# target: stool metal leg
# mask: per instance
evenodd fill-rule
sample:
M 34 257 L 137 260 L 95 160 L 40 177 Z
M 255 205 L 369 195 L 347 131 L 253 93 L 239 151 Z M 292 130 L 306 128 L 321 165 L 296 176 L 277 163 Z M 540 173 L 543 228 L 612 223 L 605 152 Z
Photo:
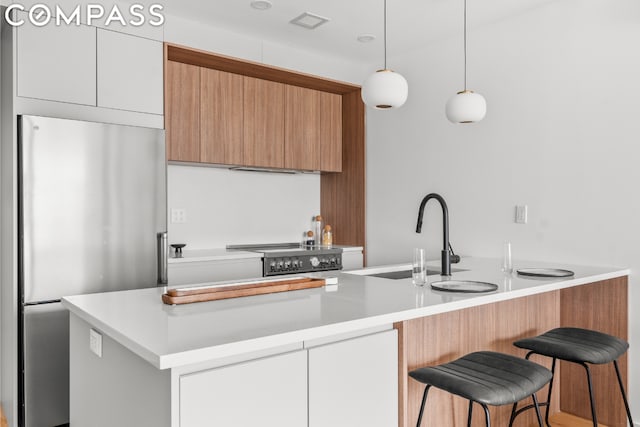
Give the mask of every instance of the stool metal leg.
M 473 401 L 469 399 L 468 416 L 467 427 L 471 427 L 472 423 L 473 404 Z
M 552 363 L 552 369 L 551 367 L 552 377 L 549 386 L 546 404 L 545 417 L 545 422 L 548 427 L 552 427 L 551 426 L 549 422 L 550 405 L 551 403 L 552 389 L 555 376 L 556 358 L 553 358 Z
M 512 409 L 509 423 L 509 427 L 512 427 L 514 421 L 516 417 L 516 410 L 518 402 L 515 402 L 512 407 Z
M 548 427 L 552 427 L 549 422 L 549 417 L 551 400 L 554 378 L 555 380 L 555 370 L 557 358 L 552 358 L 552 365 L 551 369 L 552 377 L 549 386 L 547 398 L 546 402 L 539 403 L 538 406 L 546 406 L 545 415 L 545 423 Z M 525 357 L 528 361 L 531 355 L 536 354 L 534 351 L 529 351 Z M 515 419 L 515 415 L 517 415 L 520 411 L 513 415 L 513 411 L 515 411 L 515 403 L 512 412 L 513 419 Z M 511 427 L 511 422 L 509 426 Z
M 485 413 L 486 427 L 490 427 L 491 423 L 490 422 L 490 417 L 489 410 L 486 404 L 482 404 L 482 406 L 484 410 Z
M 631 427 L 633 427 L 634 426 L 626 394 L 621 376 L 618 365 L 617 360 L 614 360 L 614 365 L 618 381 L 626 410 L 628 419 Z
M 598 427 L 594 395 L 593 392 L 592 382 L 590 370 L 586 363 L 580 363 L 586 370 L 588 385 L 589 394 L 591 407 L 592 417 L 593 426 Z
M 430 389 L 431 385 L 426 385 L 422 400 L 421 406 L 417 423 L 417 427 L 420 427 L 423 415 L 423 413 L 428 393 L 429 389 Z
M 536 393 L 532 394 L 532 398 L 534 405 L 538 421 L 539 427 L 543 427 L 543 424 L 541 415 L 539 405 L 536 394 L 534 394 Z

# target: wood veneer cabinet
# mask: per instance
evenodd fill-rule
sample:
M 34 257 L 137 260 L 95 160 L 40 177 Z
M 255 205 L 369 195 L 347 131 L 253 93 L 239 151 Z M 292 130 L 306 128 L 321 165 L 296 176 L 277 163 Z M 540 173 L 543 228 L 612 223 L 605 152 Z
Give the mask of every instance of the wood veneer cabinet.
M 244 157 L 243 142 L 244 108 L 243 103 L 244 81 L 241 75 L 200 67 L 200 80 L 201 84 L 200 91 L 200 162 L 207 163 L 242 165 Z
M 332 172 L 342 172 L 342 96 L 335 94 L 324 92 L 319 92 L 320 112 L 320 162 L 319 169 L 323 171 Z
M 165 92 L 166 100 L 166 113 L 165 121 L 167 144 L 167 155 L 169 161 L 200 162 L 200 67 L 172 61 L 166 61 L 166 70 Z
M 284 106 L 285 84 L 244 76 L 244 103 L 244 140 L 243 144 L 245 165 L 252 166 L 280 168 L 284 168 Z
M 286 85 L 285 90 L 285 167 L 289 169 L 318 170 L 329 172 L 340 172 L 342 168 L 342 104 L 340 95 L 294 86 Z
M 246 84 L 247 79 L 263 80 L 268 82 L 310 89 L 319 92 L 320 132 L 319 166 L 313 170 L 321 170 L 321 215 L 332 225 L 335 232 L 334 244 L 365 246 L 365 156 L 365 108 L 361 99 L 359 86 L 250 61 L 243 60 L 187 47 L 165 43 L 165 126 L 167 130 L 168 159 L 175 161 L 205 162 L 200 158 L 218 158 L 220 149 L 206 145 L 205 152 L 201 157 L 200 128 L 200 106 L 196 106 L 197 113 L 192 111 L 193 105 L 185 99 L 193 101 L 197 95 L 190 86 L 187 91 L 191 97 L 179 93 L 177 98 L 190 110 L 191 122 L 183 107 L 173 102 L 174 92 L 185 86 L 185 82 L 170 82 L 176 74 L 169 64 L 178 63 L 191 67 L 214 70 L 243 76 L 243 93 L 248 85 L 251 90 L 257 90 L 258 83 Z M 279 143 L 270 152 L 263 153 L 263 147 L 257 136 L 279 133 L 277 126 L 260 130 L 247 124 L 248 120 L 258 119 L 268 123 L 261 115 L 269 108 L 284 116 L 284 88 L 281 99 L 264 101 L 260 108 L 253 102 L 253 111 L 245 110 L 246 93 L 242 94 L 243 111 L 242 144 L 242 165 L 281 168 L 285 168 L 284 125 L 282 121 L 282 152 Z M 223 131 L 228 135 L 235 135 L 236 126 Z M 209 139 L 208 130 L 203 130 L 204 139 Z M 245 139 L 249 134 L 249 144 Z M 219 135 L 215 129 L 212 134 Z
M 321 133 L 320 114 L 320 91 L 295 86 L 287 85 L 285 89 L 285 165 L 287 169 L 320 170 L 320 137 Z

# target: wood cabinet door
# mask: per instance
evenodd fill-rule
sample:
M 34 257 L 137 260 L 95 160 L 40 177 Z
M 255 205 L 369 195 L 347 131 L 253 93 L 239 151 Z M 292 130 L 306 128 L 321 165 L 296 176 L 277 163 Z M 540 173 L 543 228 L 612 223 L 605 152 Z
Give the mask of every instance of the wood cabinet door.
M 243 128 L 244 144 L 244 164 L 248 166 L 256 166 L 280 168 L 284 168 L 284 84 L 244 76 L 244 91 L 243 95 L 244 103 L 244 124 Z
M 319 169 L 323 171 L 338 172 L 342 172 L 342 96 L 335 94 L 324 92 L 320 92 L 320 139 L 319 143 L 320 147 L 320 165 Z
M 199 67 L 167 60 L 166 65 L 165 103 L 165 120 L 168 160 L 191 162 L 200 162 L 200 71 Z
M 295 86 L 287 85 L 285 91 L 285 167 L 289 169 L 320 170 L 320 96 L 321 92 L 314 90 Z
M 200 161 L 206 163 L 214 163 L 240 165 L 243 163 L 243 124 L 244 120 L 243 103 L 243 76 L 231 73 L 205 68 L 201 68 L 201 89 L 200 116 L 201 124 Z

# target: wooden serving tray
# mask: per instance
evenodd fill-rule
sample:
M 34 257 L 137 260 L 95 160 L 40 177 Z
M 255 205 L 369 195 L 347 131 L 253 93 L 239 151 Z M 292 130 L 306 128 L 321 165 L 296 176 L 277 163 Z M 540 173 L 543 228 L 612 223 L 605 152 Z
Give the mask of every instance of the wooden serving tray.
M 325 279 L 302 277 L 295 277 L 297 278 L 276 279 L 265 281 L 258 281 L 217 285 L 193 287 L 171 289 L 161 296 L 164 303 L 170 305 L 185 304 L 248 296 L 297 290 L 321 287 L 325 285 Z

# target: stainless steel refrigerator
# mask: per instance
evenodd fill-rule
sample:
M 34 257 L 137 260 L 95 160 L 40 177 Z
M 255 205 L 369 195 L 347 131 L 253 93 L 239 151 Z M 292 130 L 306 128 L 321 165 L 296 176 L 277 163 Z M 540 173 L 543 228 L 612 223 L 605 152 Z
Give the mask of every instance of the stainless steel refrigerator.
M 19 116 L 19 229 L 19 280 L 21 316 L 19 320 L 20 354 L 19 391 L 22 398 L 19 416 L 21 427 L 51 427 L 69 424 L 69 350 L 68 313 L 59 303 L 62 296 L 157 286 L 166 280 L 166 170 L 164 130 L 31 116 Z

